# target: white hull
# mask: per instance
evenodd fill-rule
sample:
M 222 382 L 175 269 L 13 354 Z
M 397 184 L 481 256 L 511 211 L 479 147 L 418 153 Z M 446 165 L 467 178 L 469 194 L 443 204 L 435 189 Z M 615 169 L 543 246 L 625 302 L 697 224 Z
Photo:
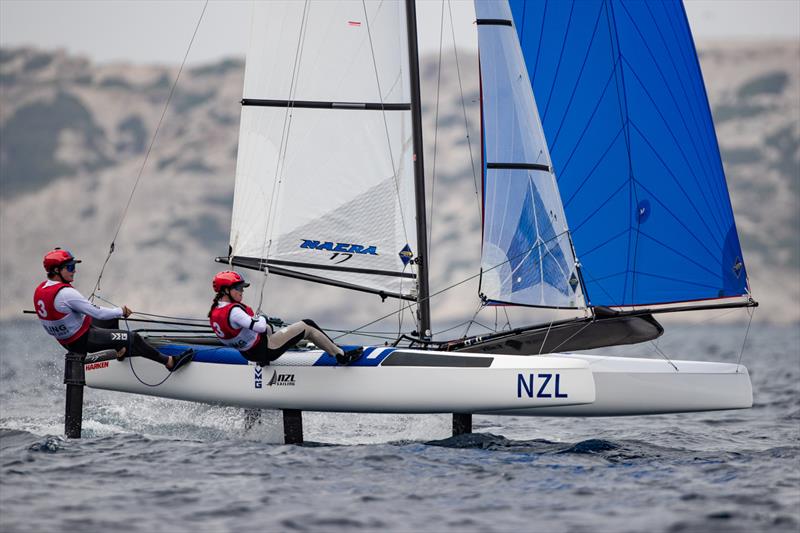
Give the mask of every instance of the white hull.
M 586 361 L 593 374 L 596 390 L 595 403 L 577 406 L 549 407 L 490 413 L 495 414 L 525 416 L 628 416 L 751 408 L 753 403 L 752 389 L 749 374 L 746 367 L 734 364 L 690 361 L 673 361 L 678 371 L 664 360 L 561 354 L 561 358 Z
M 443 356 L 450 360 L 466 361 L 491 360 L 489 367 L 369 365 L 337 366 L 330 365 L 312 366 L 323 354 L 318 351 L 288 353 L 263 370 L 252 364 L 222 364 L 207 362 L 194 362 L 172 375 L 160 386 L 148 386 L 139 381 L 132 371 L 131 366 L 142 381 L 152 384 L 160 381 L 167 375 L 164 366 L 139 358 L 121 362 L 110 361 L 105 364 L 86 365 L 86 385 L 95 388 L 245 408 L 294 409 L 317 411 L 392 413 L 417 413 L 470 412 L 592 403 L 595 398 L 594 381 L 585 361 L 549 357 L 539 357 L 459 355 L 401 350 L 401 355 Z M 524 387 L 517 382 L 525 379 Z
M 86 383 L 89 387 L 220 405 L 254 408 L 349 412 L 394 413 L 478 413 L 519 416 L 621 416 L 747 408 L 752 407 L 752 389 L 746 367 L 731 364 L 675 361 L 678 371 L 662 360 L 559 354 L 548 356 L 525 356 L 461 354 L 386 348 L 369 348 L 360 362 L 352 366 L 335 366 L 331 357 L 318 351 L 290 352 L 263 369 L 251 364 L 246 364 L 229 350 L 211 349 L 215 357 L 201 357 L 154 387 L 168 375 L 163 366 L 141 358 L 86 365 Z M 218 352 L 226 354 L 227 360 L 217 357 Z

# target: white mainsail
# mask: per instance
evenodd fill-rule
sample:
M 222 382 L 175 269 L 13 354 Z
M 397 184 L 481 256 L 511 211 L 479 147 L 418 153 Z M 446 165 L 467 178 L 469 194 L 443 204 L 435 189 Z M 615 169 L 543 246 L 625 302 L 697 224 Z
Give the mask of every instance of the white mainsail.
M 255 2 L 251 42 L 247 58 L 230 241 L 231 257 L 257 260 L 283 272 L 409 298 L 416 292 L 415 274 L 409 256 L 416 252 L 410 96 L 404 5 L 396 1 L 369 2 L 311 0 L 313 1 Z

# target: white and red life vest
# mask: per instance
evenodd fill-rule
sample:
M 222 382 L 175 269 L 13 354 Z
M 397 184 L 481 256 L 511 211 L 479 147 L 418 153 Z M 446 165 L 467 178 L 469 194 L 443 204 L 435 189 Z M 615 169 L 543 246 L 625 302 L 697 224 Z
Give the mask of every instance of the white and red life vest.
M 91 317 L 82 313 L 71 311 L 67 313 L 62 313 L 55 308 L 55 299 L 59 291 L 72 285 L 65 283 L 55 283 L 49 286 L 45 280 L 36 288 L 33 299 L 36 312 L 46 332 L 56 338 L 59 343 L 66 345 L 75 341 L 88 331 L 92 321 Z
M 212 328 L 219 339 L 226 345 L 235 348 L 240 351 L 247 351 L 256 345 L 260 338 L 260 334 L 251 329 L 243 328 L 233 328 L 230 322 L 230 314 L 233 309 L 238 307 L 245 311 L 249 316 L 253 317 L 255 313 L 250 307 L 239 303 L 228 303 L 228 304 L 216 307 L 211 313 L 210 322 Z

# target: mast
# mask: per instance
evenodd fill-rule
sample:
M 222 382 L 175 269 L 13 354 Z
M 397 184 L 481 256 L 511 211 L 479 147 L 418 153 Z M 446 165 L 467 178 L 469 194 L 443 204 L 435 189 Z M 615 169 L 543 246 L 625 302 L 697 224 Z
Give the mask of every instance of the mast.
M 417 273 L 418 331 L 421 339 L 431 338 L 431 331 L 427 255 L 428 250 L 426 212 L 422 126 L 419 69 L 419 62 L 415 0 L 406 0 L 406 14 L 407 22 L 411 99 L 411 109 L 413 136 L 413 162 L 415 189 L 417 249 L 415 262 L 417 266 Z

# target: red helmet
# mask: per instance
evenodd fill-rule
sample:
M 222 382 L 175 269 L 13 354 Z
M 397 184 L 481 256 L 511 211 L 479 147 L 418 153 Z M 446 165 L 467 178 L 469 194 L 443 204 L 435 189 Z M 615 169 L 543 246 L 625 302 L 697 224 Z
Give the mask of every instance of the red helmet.
M 226 288 L 231 288 L 239 284 L 242 288 L 250 286 L 245 281 L 241 275 L 234 271 L 222 271 L 214 276 L 212 284 L 213 290 L 218 293 L 219 292 Z
M 47 272 L 51 272 L 61 266 L 68 263 L 79 263 L 82 261 L 77 259 L 67 250 L 63 250 L 57 247 L 46 254 L 43 259 L 43 264 L 44 268 Z

